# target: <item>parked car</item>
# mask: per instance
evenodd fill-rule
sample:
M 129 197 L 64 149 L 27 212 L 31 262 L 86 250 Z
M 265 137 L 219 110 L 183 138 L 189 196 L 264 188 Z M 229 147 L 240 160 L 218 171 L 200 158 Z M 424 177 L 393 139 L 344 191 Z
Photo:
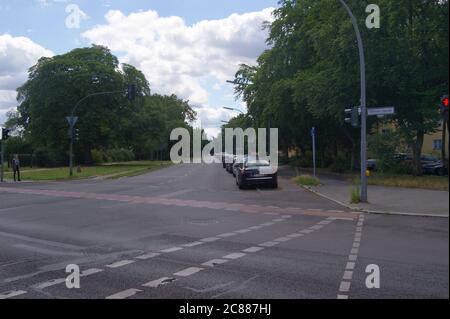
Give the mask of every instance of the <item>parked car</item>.
M 447 169 L 442 161 L 435 157 L 429 154 L 422 154 L 421 160 L 422 170 L 424 174 L 439 175 L 439 176 L 446 175 Z M 404 163 L 407 165 L 413 165 L 413 158 L 412 154 L 399 153 L 395 155 L 395 159 Z
M 246 158 L 248 158 L 248 156 L 237 156 L 234 161 L 233 165 L 232 166 L 232 172 L 234 177 L 236 177 L 237 176 L 240 164 L 243 164 Z
M 376 169 L 377 160 L 375 159 L 368 159 L 367 162 L 367 169 L 371 171 L 375 171 Z
M 277 170 L 272 166 L 268 160 L 264 159 L 252 158 L 248 157 L 244 159 L 243 163 L 239 164 L 238 167 L 236 177 L 236 183 L 240 189 L 244 189 L 248 186 L 262 186 L 266 185 L 274 188 L 278 188 L 278 181 Z
M 427 154 L 423 154 L 421 160 L 422 169 L 424 174 L 429 174 L 442 176 L 446 174 L 447 170 L 443 162 L 435 157 L 431 155 Z

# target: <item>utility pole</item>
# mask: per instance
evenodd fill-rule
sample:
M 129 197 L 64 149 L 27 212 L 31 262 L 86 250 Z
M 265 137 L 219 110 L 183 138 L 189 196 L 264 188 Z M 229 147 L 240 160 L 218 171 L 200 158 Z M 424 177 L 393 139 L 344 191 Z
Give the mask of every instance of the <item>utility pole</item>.
M 312 141 L 313 157 L 313 174 L 315 178 L 316 176 L 316 129 L 314 126 L 311 130 Z
M 368 202 L 368 194 L 367 177 L 366 173 L 367 169 L 367 116 L 366 93 L 366 78 L 365 59 L 364 48 L 360 31 L 358 25 L 357 21 L 351 10 L 345 2 L 344 0 L 339 0 L 346 10 L 351 19 L 356 35 L 358 46 L 359 55 L 360 63 L 360 84 L 361 106 L 361 178 L 361 189 L 360 200 L 364 203 Z

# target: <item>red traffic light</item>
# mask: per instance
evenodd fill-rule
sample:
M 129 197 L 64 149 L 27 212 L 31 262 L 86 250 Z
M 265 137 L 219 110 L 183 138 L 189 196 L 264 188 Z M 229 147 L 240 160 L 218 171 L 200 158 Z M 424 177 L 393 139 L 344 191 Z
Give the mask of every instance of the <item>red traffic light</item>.
M 442 106 L 448 109 L 449 105 L 449 96 L 444 96 L 441 101 Z

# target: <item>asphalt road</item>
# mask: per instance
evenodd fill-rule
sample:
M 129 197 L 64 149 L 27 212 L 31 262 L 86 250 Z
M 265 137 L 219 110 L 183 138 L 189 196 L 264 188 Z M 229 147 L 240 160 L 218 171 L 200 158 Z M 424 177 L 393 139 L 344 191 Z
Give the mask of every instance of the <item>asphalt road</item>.
M 15 298 L 200 298 L 287 298 L 291 299 L 314 298 L 449 298 L 449 219 L 357 214 L 347 211 L 294 185 L 288 178 L 281 178 L 279 190 L 264 189 L 238 190 L 232 177 L 219 165 L 193 165 L 174 166 L 136 177 L 117 180 L 87 180 L 74 182 L 6 184 L 0 185 L 0 299 Z M 67 289 L 65 267 L 70 264 L 78 265 L 82 273 L 79 289 Z M 380 272 L 380 288 L 370 289 L 366 286 L 367 265 L 378 265 Z

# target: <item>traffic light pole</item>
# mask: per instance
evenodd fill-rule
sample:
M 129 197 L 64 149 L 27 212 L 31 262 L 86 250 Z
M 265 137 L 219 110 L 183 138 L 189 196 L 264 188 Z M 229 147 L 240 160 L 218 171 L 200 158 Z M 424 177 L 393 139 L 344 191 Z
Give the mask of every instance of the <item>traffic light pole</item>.
M 365 59 L 364 48 L 360 31 L 358 25 L 357 21 L 351 10 L 345 2 L 344 0 L 339 0 L 346 10 L 351 19 L 356 35 L 358 45 L 360 64 L 360 69 L 361 113 L 361 188 L 360 201 L 364 203 L 368 202 L 368 192 L 367 177 L 366 173 L 367 169 L 367 117 L 366 94 L 366 80 Z
M 1 148 L 1 160 L 0 177 L 0 182 L 2 182 L 3 184 L 4 178 L 4 141 L 2 140 L 0 140 Z

